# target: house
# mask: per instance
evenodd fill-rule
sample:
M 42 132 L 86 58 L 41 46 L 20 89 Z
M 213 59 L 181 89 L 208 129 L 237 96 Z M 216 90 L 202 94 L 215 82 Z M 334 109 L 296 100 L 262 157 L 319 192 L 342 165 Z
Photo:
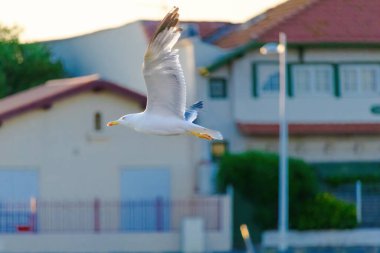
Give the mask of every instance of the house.
M 206 102 L 209 110 L 205 109 L 204 115 L 213 116 L 201 118 L 203 124 L 218 122 L 221 127 L 226 126 L 225 135 L 230 144 L 230 149 L 237 151 L 256 149 L 278 152 L 278 91 L 279 87 L 278 56 L 261 55 L 259 50 L 265 43 L 278 41 L 279 32 L 285 32 L 288 40 L 287 65 L 287 116 L 290 137 L 289 155 L 307 160 L 322 167 L 332 165 L 359 166 L 372 163 L 374 170 L 379 162 L 380 138 L 380 115 L 378 114 L 380 90 L 380 31 L 377 26 L 380 21 L 378 13 L 380 6 L 379 1 L 309 0 L 290 0 L 259 15 L 236 27 L 226 35 L 214 41 L 215 45 L 228 51 L 210 64 L 204 66 L 199 70 L 203 77 L 196 80 L 199 93 L 208 98 Z
M 92 75 L 87 76 L 49 81 L 45 84 L 0 100 L 0 148 L 1 152 L 0 167 L 0 247 L 7 252 L 97 252 L 124 251 L 147 252 L 178 251 L 182 249 L 181 241 L 187 238 L 181 231 L 183 221 L 190 217 L 201 217 L 204 224 L 205 250 L 230 250 L 229 198 L 224 196 L 204 197 L 198 196 L 195 191 L 197 170 L 194 153 L 200 141 L 188 136 L 166 137 L 140 134 L 122 127 L 107 128 L 105 123 L 126 114 L 144 110 L 146 97 L 127 88 Z
M 207 106 L 201 115 L 200 122 L 206 125 L 218 124 L 232 152 L 240 152 L 253 149 L 278 153 L 279 115 L 279 62 L 278 55 L 262 55 L 259 49 L 267 43 L 279 41 L 279 32 L 287 34 L 287 97 L 286 105 L 289 136 L 288 152 L 290 156 L 303 159 L 315 166 L 319 173 L 350 173 L 355 176 L 361 173 L 378 173 L 380 144 L 380 30 L 378 30 L 380 2 L 360 0 L 353 1 L 337 0 L 289 0 L 235 27 L 227 33 L 211 42 L 226 51 L 209 64 L 198 66 L 202 77 L 196 76 L 198 92 L 197 96 L 204 100 Z M 364 229 L 334 234 L 322 232 L 318 233 L 311 232 L 305 233 L 294 231 L 288 234 L 290 247 L 367 246 L 378 245 L 371 242 L 378 241 L 378 230 L 374 229 L 374 234 Z M 357 210 L 360 210 L 362 226 L 367 227 L 379 226 L 379 210 L 377 205 L 378 193 L 363 187 L 363 202 L 358 202 Z M 264 234 L 262 247 L 274 247 L 278 245 L 279 235 L 276 231 Z M 345 187 L 345 194 L 355 200 L 355 192 L 353 188 L 349 193 Z

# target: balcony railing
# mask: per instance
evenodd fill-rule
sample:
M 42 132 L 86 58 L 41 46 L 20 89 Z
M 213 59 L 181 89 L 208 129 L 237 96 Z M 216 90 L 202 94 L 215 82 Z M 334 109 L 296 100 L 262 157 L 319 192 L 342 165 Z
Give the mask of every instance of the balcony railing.
M 107 201 L 96 199 L 92 201 L 53 201 L 33 200 L 30 202 L 0 202 L 0 233 L 64 233 L 68 232 L 89 233 L 158 232 L 168 232 L 180 230 L 182 220 L 187 217 L 199 217 L 203 218 L 206 231 L 217 231 L 221 229 L 222 203 L 222 199 L 218 197 L 200 198 L 185 200 L 164 200 L 159 198 L 151 200 L 127 201 Z

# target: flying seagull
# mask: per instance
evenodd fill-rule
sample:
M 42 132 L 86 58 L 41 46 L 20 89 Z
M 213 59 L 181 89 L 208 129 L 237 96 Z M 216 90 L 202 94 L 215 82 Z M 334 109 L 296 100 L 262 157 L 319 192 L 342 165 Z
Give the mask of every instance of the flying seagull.
M 203 139 L 210 140 L 219 140 L 223 139 L 222 134 L 217 131 L 209 129 L 193 123 L 198 114 L 198 110 L 202 108 L 202 102 L 195 103 L 186 110 L 186 86 L 183 71 L 179 61 L 179 57 L 178 50 L 171 50 L 179 39 L 182 29 L 177 26 L 179 20 L 178 7 L 174 7 L 163 19 L 154 34 L 149 44 L 144 56 L 143 69 L 143 73 L 147 89 L 147 105 L 144 112 L 124 115 L 117 120 L 109 122 L 106 126 L 123 125 L 131 128 L 136 131 L 149 134 L 166 135 L 173 135 L 190 134 Z

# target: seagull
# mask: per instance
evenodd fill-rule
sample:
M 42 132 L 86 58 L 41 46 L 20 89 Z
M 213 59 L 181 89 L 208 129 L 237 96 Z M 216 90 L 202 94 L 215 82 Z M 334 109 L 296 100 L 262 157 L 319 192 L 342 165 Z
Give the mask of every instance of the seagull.
M 194 123 L 199 111 L 203 106 L 203 102 L 198 102 L 186 109 L 186 84 L 182 68 L 180 64 L 178 50 L 172 50 L 179 38 L 182 30 L 178 25 L 179 17 L 179 7 L 174 7 L 164 18 L 156 30 L 149 44 L 144 56 L 143 69 L 143 73 L 147 90 L 147 105 L 145 111 L 139 113 L 127 114 L 114 121 L 108 122 L 107 126 L 123 125 L 145 134 L 166 135 L 178 135 L 189 134 L 207 140 L 223 140 L 222 134 L 218 131 L 206 128 Z

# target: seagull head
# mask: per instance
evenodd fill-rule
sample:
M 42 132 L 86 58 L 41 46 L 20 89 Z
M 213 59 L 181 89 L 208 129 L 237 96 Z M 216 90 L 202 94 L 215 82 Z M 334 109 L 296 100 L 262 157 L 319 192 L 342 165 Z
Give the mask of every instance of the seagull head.
M 111 121 L 107 123 L 107 127 L 108 126 L 123 125 L 128 126 L 131 124 L 134 117 L 133 116 L 135 115 L 129 114 L 129 115 L 125 115 L 114 121 Z

